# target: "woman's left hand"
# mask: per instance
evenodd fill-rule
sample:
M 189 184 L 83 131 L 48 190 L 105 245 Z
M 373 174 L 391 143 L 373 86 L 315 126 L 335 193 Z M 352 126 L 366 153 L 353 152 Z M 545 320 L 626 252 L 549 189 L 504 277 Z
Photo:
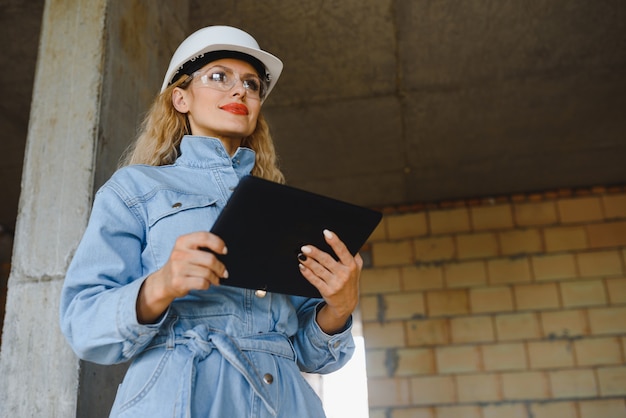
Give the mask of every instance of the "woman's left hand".
M 326 303 L 317 314 L 317 322 L 321 329 L 328 334 L 333 334 L 344 328 L 347 321 L 359 302 L 359 279 L 363 264 L 363 260 L 359 254 L 353 257 L 347 248 L 337 235 L 327 230 L 323 231 L 325 239 L 337 256 L 337 260 L 329 254 L 311 245 L 306 245 L 301 248 L 302 254 L 299 258 L 301 271 L 303 275 L 311 284 L 317 288 Z

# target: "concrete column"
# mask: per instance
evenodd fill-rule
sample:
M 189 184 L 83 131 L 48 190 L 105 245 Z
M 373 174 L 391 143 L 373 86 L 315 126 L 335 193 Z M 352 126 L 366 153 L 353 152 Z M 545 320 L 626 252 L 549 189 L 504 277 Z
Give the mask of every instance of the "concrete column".
M 58 324 L 59 296 L 65 273 L 88 220 L 94 190 L 114 169 L 121 152 L 133 138 L 137 122 L 156 92 L 173 49 L 186 33 L 188 5 L 186 1 L 170 5 L 165 1 L 135 0 L 120 2 L 104 0 L 46 0 L 25 155 L 21 192 L 0 357 L 0 417 L 66 417 L 86 415 L 106 416 L 120 374 L 79 361 L 72 352 L 60 332 Z

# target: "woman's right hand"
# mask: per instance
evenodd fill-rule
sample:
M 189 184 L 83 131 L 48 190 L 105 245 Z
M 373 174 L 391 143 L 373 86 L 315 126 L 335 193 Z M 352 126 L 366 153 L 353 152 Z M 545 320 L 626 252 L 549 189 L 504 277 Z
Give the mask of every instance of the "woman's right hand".
M 178 237 L 169 258 L 164 266 L 146 278 L 139 292 L 136 309 L 137 313 L 137 318 L 140 323 L 153 323 L 163 314 L 174 299 L 183 297 L 193 290 L 205 290 L 212 286 L 220 285 L 220 278 L 227 278 L 228 274 L 223 263 L 217 258 L 216 254 L 226 254 L 227 250 L 225 245 L 221 238 L 209 232 L 195 232 Z

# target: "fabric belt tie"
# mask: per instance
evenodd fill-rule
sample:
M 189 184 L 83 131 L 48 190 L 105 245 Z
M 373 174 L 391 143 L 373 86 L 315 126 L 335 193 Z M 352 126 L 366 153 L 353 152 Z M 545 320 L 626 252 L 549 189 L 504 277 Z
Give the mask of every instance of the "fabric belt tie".
M 176 344 L 183 344 L 187 346 L 191 353 L 182 372 L 180 395 L 176 406 L 177 416 L 181 418 L 191 418 L 191 402 L 196 368 L 198 363 L 203 360 L 215 349 L 237 370 L 241 373 L 273 417 L 277 415 L 277 409 L 261 377 L 258 373 L 255 366 L 244 353 L 244 351 L 259 351 L 287 358 L 295 362 L 295 354 L 291 344 L 285 335 L 277 333 L 263 334 L 240 337 L 232 337 L 222 332 L 212 330 L 205 326 L 198 326 L 191 330 L 186 331 L 183 336 L 175 341 Z

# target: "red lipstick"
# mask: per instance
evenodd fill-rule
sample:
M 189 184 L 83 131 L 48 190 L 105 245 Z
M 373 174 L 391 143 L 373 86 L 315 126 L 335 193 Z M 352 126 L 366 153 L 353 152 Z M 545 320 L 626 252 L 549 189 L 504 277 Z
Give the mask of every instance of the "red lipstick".
M 221 107 L 221 109 L 237 115 L 248 115 L 248 108 L 244 104 L 236 103 L 230 103 Z

